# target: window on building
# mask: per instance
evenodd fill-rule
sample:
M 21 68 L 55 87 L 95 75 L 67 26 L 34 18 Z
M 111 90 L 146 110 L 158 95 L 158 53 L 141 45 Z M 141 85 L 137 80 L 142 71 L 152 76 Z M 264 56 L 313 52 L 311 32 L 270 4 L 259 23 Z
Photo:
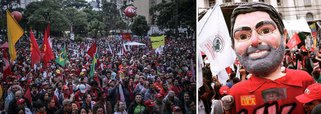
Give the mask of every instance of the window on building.
M 281 0 L 277 0 L 277 5 L 280 6 L 282 5 Z
M 311 6 L 311 0 L 304 0 L 304 5 L 307 6 Z
M 313 21 L 314 20 L 313 15 L 313 14 L 309 12 L 309 13 L 306 14 L 306 20 L 309 21 Z

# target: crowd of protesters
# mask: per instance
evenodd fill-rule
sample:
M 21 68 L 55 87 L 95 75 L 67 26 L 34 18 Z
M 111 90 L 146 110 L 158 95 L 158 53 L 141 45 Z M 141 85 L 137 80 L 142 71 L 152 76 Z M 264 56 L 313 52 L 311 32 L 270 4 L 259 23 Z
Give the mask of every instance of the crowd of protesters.
M 172 112 L 187 114 L 196 114 L 196 79 L 194 71 L 195 61 L 195 47 L 192 38 L 175 38 L 167 37 L 166 42 L 161 53 L 156 53 L 151 47 L 151 43 L 149 37 L 132 39 L 132 41 L 140 42 L 146 44 L 146 46 L 132 46 L 124 48 L 122 39 L 112 38 L 103 38 L 96 40 L 87 40 L 80 42 L 67 41 L 52 39 L 52 48 L 56 56 L 65 46 L 68 54 L 68 59 L 65 66 L 60 66 L 53 60 L 45 66 L 42 62 L 33 66 L 30 65 L 30 42 L 24 38 L 16 45 L 18 58 L 10 65 L 12 74 L 1 79 L 0 84 L 0 110 L 9 114 L 20 114 L 24 113 L 35 114 L 59 114 L 63 113 L 82 114 L 88 113 L 99 114 L 172 114 Z M 92 42 L 97 42 L 97 62 L 95 68 L 94 76 L 89 75 L 92 59 L 87 53 L 88 48 L 94 43 Z M 2 54 L 8 51 L 4 47 Z

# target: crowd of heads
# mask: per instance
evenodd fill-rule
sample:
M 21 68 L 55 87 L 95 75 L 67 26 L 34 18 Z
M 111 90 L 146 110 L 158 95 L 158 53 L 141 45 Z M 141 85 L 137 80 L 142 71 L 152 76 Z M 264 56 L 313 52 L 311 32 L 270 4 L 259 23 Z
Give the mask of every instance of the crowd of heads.
M 65 66 L 61 66 L 53 60 L 46 65 L 42 62 L 33 66 L 30 65 L 30 59 L 29 40 L 26 38 L 18 43 L 17 48 L 18 56 L 15 62 L 11 64 L 12 74 L 2 79 L 1 84 L 2 89 L 0 110 L 10 113 L 29 112 L 42 112 L 53 113 L 58 112 L 87 113 L 101 114 L 106 113 L 118 113 L 127 112 L 130 114 L 137 114 L 145 111 L 158 113 L 165 112 L 172 113 L 173 111 L 190 112 L 195 113 L 196 107 L 189 104 L 195 104 L 196 79 L 194 71 L 195 65 L 195 44 L 194 40 L 190 37 L 173 38 L 168 36 L 165 44 L 161 52 L 155 52 L 151 47 L 151 43 L 149 37 L 139 38 L 134 38 L 133 41 L 140 42 L 147 46 L 127 46 L 124 50 L 124 40 L 113 38 L 103 38 L 95 40 L 86 40 L 82 42 L 77 42 L 52 39 L 52 48 L 55 55 L 59 54 L 64 46 L 67 50 L 67 60 Z M 94 75 L 90 76 L 91 66 L 93 58 L 87 55 L 87 50 L 95 41 L 97 44 L 97 61 L 95 66 Z M 30 91 L 30 97 L 28 96 Z

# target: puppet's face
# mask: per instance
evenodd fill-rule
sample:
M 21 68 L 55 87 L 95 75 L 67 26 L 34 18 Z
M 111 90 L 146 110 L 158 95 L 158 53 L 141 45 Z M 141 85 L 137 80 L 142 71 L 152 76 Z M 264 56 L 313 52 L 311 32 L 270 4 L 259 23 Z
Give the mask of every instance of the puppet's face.
M 248 71 L 256 76 L 266 76 L 275 71 L 280 65 L 282 61 L 284 54 L 284 41 L 280 39 L 283 38 L 278 29 L 276 24 L 274 22 L 270 17 L 268 13 L 260 11 L 256 11 L 258 12 L 254 12 L 243 14 L 237 15 L 234 26 L 233 37 L 235 43 L 234 48 L 241 63 L 246 69 Z

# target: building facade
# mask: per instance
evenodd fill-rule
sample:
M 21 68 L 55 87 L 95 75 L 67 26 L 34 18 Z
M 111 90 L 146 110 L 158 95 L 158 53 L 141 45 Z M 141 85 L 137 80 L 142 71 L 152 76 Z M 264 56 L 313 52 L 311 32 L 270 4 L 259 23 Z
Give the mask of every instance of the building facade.
M 319 0 L 199 0 L 198 5 L 198 12 L 201 12 L 206 9 L 213 6 L 217 3 L 218 4 L 225 4 L 243 2 L 264 2 L 270 4 L 276 8 L 279 12 L 281 16 L 282 16 L 284 20 L 294 20 L 303 18 L 307 20 L 308 21 L 316 21 L 321 20 L 321 1 Z

